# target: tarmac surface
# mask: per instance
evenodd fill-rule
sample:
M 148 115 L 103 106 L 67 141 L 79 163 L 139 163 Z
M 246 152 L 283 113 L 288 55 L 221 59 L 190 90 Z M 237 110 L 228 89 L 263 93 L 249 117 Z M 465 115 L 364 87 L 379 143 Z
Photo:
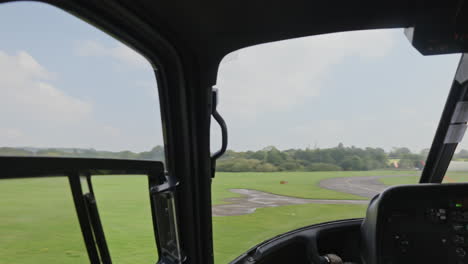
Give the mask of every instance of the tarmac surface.
M 257 208 L 274 207 L 289 205 L 309 204 L 313 203 L 318 204 L 367 204 L 368 200 L 336 200 L 314 199 L 306 199 L 287 196 L 278 195 L 261 191 L 248 189 L 230 189 L 231 192 L 237 193 L 243 195 L 242 197 L 230 198 L 224 200 L 230 204 L 213 205 L 212 210 L 213 216 L 224 216 L 243 215 L 253 213 Z
M 326 189 L 337 191 L 369 198 L 372 198 L 379 193 L 380 193 L 388 187 L 378 180 L 384 178 L 392 177 L 411 176 L 415 175 L 383 175 L 381 176 L 373 176 L 353 177 L 331 178 L 320 181 L 319 186 Z
M 249 189 L 230 189 L 231 192 L 241 194 L 243 197 L 227 198 L 224 200 L 229 204 L 213 205 L 212 210 L 213 216 L 228 216 L 249 214 L 255 212 L 257 208 L 275 207 L 287 205 L 312 204 L 368 204 L 369 200 L 342 200 L 320 199 L 307 199 L 280 195 Z M 347 177 L 326 179 L 320 182 L 319 186 L 323 188 L 336 191 L 365 197 L 370 199 L 384 190 L 387 186 L 380 182 L 379 179 L 389 177 L 412 176 L 410 175 L 384 175 L 380 176 Z

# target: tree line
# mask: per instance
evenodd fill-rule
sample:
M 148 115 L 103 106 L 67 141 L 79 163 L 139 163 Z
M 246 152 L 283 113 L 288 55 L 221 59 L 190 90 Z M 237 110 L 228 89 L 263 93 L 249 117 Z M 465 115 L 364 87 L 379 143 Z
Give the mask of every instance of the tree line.
M 273 146 L 270 146 L 258 151 L 240 151 L 228 150 L 217 163 L 217 171 L 226 172 L 265 172 L 288 171 L 355 171 L 381 169 L 422 169 L 429 150 L 425 149 L 418 153 L 414 153 L 406 147 L 394 148 L 388 152 L 381 148 L 360 148 L 352 146 L 346 147 L 341 143 L 336 147 L 331 148 L 297 149 L 280 150 Z M 156 160 L 164 161 L 164 146 L 157 146 L 148 151 L 140 152 L 125 151 L 115 152 L 91 149 L 69 148 L 22 148 L 0 147 L 0 156 L 36 156 L 59 157 L 100 158 L 131 159 Z M 468 150 L 463 149 L 454 155 L 454 159 L 461 159 L 468 160 Z
M 422 169 L 428 151 L 423 151 L 420 153 L 413 153 L 407 148 L 394 148 L 392 151 L 388 152 L 381 148 L 370 148 L 346 147 L 340 143 L 337 147 L 320 149 L 290 149 L 282 151 L 272 146 L 263 149 L 258 151 L 251 151 L 237 152 L 229 149 L 222 158 L 217 163 L 217 171 L 232 172 L 245 172 L 249 171 L 264 172 L 287 171 L 355 171 L 394 168 L 407 169 Z
M 155 160 L 164 161 L 164 148 L 161 146 L 156 146 L 150 150 L 138 153 L 126 150 L 126 151 L 115 152 L 107 151 L 103 151 L 92 149 L 68 148 L 22 148 L 0 147 L 0 156 L 26 156 L 59 157 L 67 157 L 90 158 L 102 158 L 125 159 Z

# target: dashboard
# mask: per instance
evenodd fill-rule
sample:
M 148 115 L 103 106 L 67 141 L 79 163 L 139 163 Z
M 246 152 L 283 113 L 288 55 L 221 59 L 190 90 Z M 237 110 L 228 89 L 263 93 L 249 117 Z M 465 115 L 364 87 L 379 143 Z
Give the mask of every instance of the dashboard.
M 468 184 L 419 184 L 417 185 L 406 185 L 389 188 L 373 199 L 369 205 L 366 217 L 361 227 L 362 249 L 363 262 L 367 264 L 446 263 L 460 264 L 468 263 Z
M 336 221 L 308 226 L 277 236 L 256 246 L 234 260 L 231 264 L 279 264 L 285 263 L 308 264 L 410 264 L 420 263 L 429 264 L 468 264 L 468 184 L 462 183 L 455 184 L 430 184 L 402 185 L 388 188 L 370 201 L 365 219 L 349 219 Z

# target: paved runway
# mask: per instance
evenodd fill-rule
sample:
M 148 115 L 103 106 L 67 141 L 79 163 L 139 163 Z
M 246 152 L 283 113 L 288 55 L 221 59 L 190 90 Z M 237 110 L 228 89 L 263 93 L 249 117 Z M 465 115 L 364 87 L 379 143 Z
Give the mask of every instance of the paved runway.
M 230 191 L 242 195 L 242 197 L 230 198 L 224 199 L 229 204 L 215 205 L 212 208 L 213 216 L 224 216 L 241 215 L 253 213 L 257 208 L 274 207 L 287 205 L 310 204 L 368 204 L 369 200 L 337 200 L 315 199 L 308 199 L 285 196 L 249 189 L 230 189 Z M 331 190 L 360 196 L 365 197 L 370 199 L 387 188 L 379 179 L 389 177 L 413 176 L 415 175 L 382 175 L 379 176 L 345 177 L 328 179 L 322 180 L 319 184 L 320 187 Z
M 242 197 L 230 198 L 224 200 L 230 204 L 214 205 L 212 208 L 213 216 L 224 216 L 241 215 L 253 213 L 257 208 L 274 207 L 288 205 L 311 204 L 311 203 L 320 204 L 367 204 L 368 200 L 335 200 L 313 199 L 307 199 L 285 196 L 268 193 L 256 190 L 246 189 L 230 189 L 231 192 L 242 194 Z
M 369 198 L 373 197 L 377 194 L 383 191 L 386 187 L 383 183 L 379 181 L 379 179 L 389 177 L 413 176 L 415 175 L 384 175 L 380 176 L 374 176 L 352 177 L 334 178 L 322 180 L 319 184 L 320 187 L 327 189 L 361 196 Z

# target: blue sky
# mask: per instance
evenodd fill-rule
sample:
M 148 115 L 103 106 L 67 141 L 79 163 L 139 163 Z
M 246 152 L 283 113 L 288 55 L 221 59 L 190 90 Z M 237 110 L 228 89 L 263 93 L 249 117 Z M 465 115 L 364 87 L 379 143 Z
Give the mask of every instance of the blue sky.
M 391 148 L 405 146 L 417 151 L 430 146 L 460 55 L 422 56 L 412 47 L 403 35 L 403 29 L 393 29 L 331 34 L 284 41 L 247 48 L 228 55 L 220 66 L 217 86 L 220 91 L 220 110 L 228 124 L 230 136 L 230 148 L 238 150 L 258 149 L 271 145 L 281 148 L 332 147 L 341 142 L 347 145 Z M 3 74 L 0 83 L 0 104 L 2 108 L 0 115 L 0 146 L 69 147 L 142 151 L 162 143 L 161 126 L 155 80 L 151 66 L 139 55 L 104 33 L 60 10 L 43 4 L 25 2 L 0 5 L 0 70 Z M 218 127 L 213 126 L 213 149 L 219 142 Z
M 232 144 L 245 149 L 258 149 L 270 142 L 282 149 L 302 147 L 332 147 L 341 142 L 348 146 L 353 145 L 361 147 L 382 147 L 389 150 L 393 147 L 409 147 L 415 151 L 430 147 L 456 68 L 460 54 L 425 57 L 421 55 L 412 47 L 403 34 L 403 29 L 352 32 L 315 36 L 251 47 L 231 54 L 221 66 L 218 81 L 218 87 L 224 100 L 220 107 L 230 127 Z
M 37 76 L 21 67 L 15 71 L 26 71 L 22 76 L 30 86 L 24 94 L 13 89 L 8 100 L 17 102 L 17 105 L 3 106 L 3 113 L 0 117 L 0 134 L 2 138 L 0 145 L 15 146 L 58 147 L 91 147 L 99 149 L 119 150 L 128 149 L 136 151 L 147 150 L 157 144 L 162 144 L 161 125 L 155 78 L 150 64 L 138 54 L 129 49 L 104 33 L 58 9 L 43 4 L 33 3 L 11 3 L 0 6 L 0 30 L 2 34 L 0 49 L 3 53 L 4 67 L 13 70 L 11 64 L 17 63 L 21 54 L 31 57 L 27 61 L 31 63 L 36 62 L 49 76 Z M 33 97 L 36 83 L 46 83 L 54 87 L 52 92 L 60 91 L 64 96 L 55 97 L 45 92 L 38 97 L 43 99 L 30 107 L 21 102 L 21 96 Z M 56 103 L 60 100 L 65 100 L 67 109 L 46 109 L 48 104 Z M 74 109 L 70 105 L 69 100 L 82 103 Z M 16 76 L 14 85 L 21 86 L 18 82 L 20 77 Z M 3 84 L 0 90 L 9 89 Z

